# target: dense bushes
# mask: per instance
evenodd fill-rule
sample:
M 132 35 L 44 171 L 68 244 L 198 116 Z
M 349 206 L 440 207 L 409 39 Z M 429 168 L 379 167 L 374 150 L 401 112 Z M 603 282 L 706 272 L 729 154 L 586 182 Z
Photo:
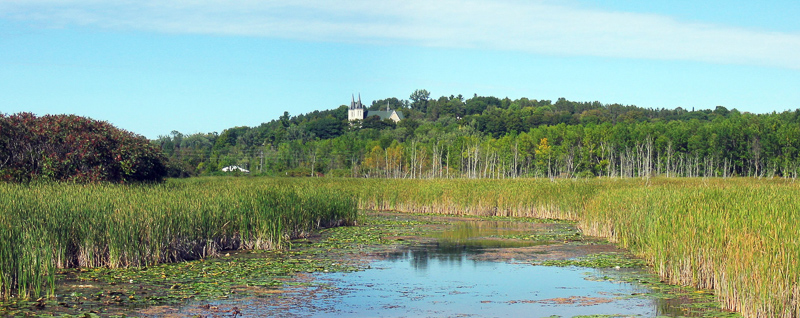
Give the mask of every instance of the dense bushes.
M 118 182 L 145 181 L 160 181 L 166 174 L 165 159 L 158 148 L 154 147 L 143 137 L 117 128 L 106 122 L 72 115 L 49 115 L 38 117 L 30 113 L 20 113 L 12 115 L 0 115 L 0 180 L 20 182 L 36 180 L 45 180 L 87 182 L 109 181 Z

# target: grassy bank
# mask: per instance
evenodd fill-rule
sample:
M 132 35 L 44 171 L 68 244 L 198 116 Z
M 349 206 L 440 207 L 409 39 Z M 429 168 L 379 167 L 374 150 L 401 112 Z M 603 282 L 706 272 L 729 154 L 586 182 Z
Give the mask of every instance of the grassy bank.
M 245 248 L 268 249 L 283 247 L 290 238 L 300 236 L 317 227 L 352 223 L 356 216 L 356 203 L 352 197 L 335 190 L 315 188 L 282 180 L 216 178 L 173 181 L 160 185 L 87 185 L 47 184 L 28 185 L 0 184 L 0 270 L 0 294 L 4 297 L 29 297 L 43 294 L 52 288 L 55 269 L 80 266 L 112 268 L 147 265 L 193 259 L 216 254 L 219 250 Z
M 661 276 L 674 283 L 714 289 L 720 300 L 730 309 L 742 312 L 747 317 L 797 317 L 800 312 L 800 292 L 798 288 L 800 249 L 800 203 L 797 199 L 800 185 L 781 181 L 744 179 L 732 180 L 698 180 L 658 184 L 648 187 L 637 187 L 603 191 L 587 203 L 581 225 L 587 234 L 610 237 L 648 261 Z
M 411 180 L 359 179 L 323 179 L 298 181 L 319 188 L 345 188 L 358 194 L 360 208 L 367 209 L 433 213 L 540 217 L 577 220 L 586 234 L 608 237 L 647 260 L 663 278 L 672 282 L 715 290 L 721 302 L 730 309 L 742 312 L 746 317 L 797 317 L 800 312 L 800 292 L 798 288 L 800 249 L 800 203 L 797 199 L 800 185 L 786 180 L 744 179 L 655 179 L 647 181 L 636 179 L 556 180 Z

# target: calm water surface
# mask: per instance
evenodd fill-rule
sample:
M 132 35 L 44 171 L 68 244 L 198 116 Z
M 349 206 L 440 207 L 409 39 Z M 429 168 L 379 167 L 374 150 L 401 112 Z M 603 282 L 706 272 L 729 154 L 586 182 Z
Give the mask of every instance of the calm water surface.
M 395 254 L 389 259 L 375 262 L 372 269 L 360 272 L 318 276 L 321 282 L 329 283 L 339 289 L 342 295 L 319 300 L 315 308 L 288 308 L 290 312 L 297 314 L 312 314 L 317 316 L 358 317 L 471 317 L 544 317 L 555 315 L 570 317 L 577 315 L 606 314 L 630 316 L 656 316 L 655 304 L 652 300 L 629 297 L 634 293 L 647 292 L 641 288 L 630 284 L 601 281 L 594 278 L 620 274 L 617 272 L 604 272 L 586 268 L 533 266 L 529 264 L 474 260 L 469 257 L 470 251 L 466 250 L 457 255 L 449 251 L 442 253 L 429 249 L 415 250 Z
M 213 303 L 222 306 L 234 306 L 245 316 L 300 317 L 569 317 L 584 315 L 610 315 L 616 317 L 658 317 L 664 309 L 656 300 L 636 295 L 649 293 L 644 287 L 622 282 L 615 278 L 632 274 L 627 270 L 537 266 L 516 259 L 492 260 L 479 256 L 508 249 L 542 244 L 535 241 L 499 240 L 497 236 L 525 233 L 526 229 L 515 223 L 503 222 L 461 222 L 453 226 L 451 230 L 435 235 L 438 240 L 379 254 L 367 270 L 349 273 L 319 273 L 310 277 L 311 286 L 296 286 L 288 293 L 277 297 L 283 301 L 266 301 L 257 298 Z

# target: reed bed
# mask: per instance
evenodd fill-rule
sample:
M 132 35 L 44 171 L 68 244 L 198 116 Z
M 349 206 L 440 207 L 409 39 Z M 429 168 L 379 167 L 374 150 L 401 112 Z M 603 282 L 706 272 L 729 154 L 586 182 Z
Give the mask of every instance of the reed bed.
M 359 209 L 466 215 L 492 215 L 577 220 L 586 234 L 607 237 L 647 260 L 662 277 L 674 283 L 712 289 L 724 305 L 749 317 L 798 317 L 800 313 L 800 263 L 800 201 L 796 200 L 800 185 L 786 180 L 748 179 L 626 179 L 564 180 L 515 179 L 511 180 L 414 180 L 310 178 L 306 179 L 204 178 L 168 182 L 160 186 L 74 185 L 0 185 L 0 292 L 3 297 L 37 295 L 53 287 L 54 272 L 59 268 L 79 266 L 125 267 L 204 257 L 228 248 L 280 248 L 292 237 L 304 235 L 316 227 L 353 223 Z
M 647 260 L 662 277 L 670 282 L 714 290 L 721 303 L 731 310 L 739 311 L 746 317 L 800 317 L 800 291 L 798 284 L 800 273 L 800 201 L 796 199 L 800 191 L 800 184 L 785 180 L 739 178 L 735 179 L 698 179 L 610 179 L 578 180 L 443 180 L 339 179 L 326 179 L 303 181 L 319 188 L 346 188 L 358 197 L 360 209 L 466 215 L 498 215 L 577 220 L 585 234 L 606 237 Z
M 194 259 L 215 255 L 223 249 L 272 249 L 284 247 L 290 238 L 301 236 L 316 228 L 354 223 L 358 205 L 353 197 L 336 190 L 309 187 L 282 180 L 216 178 L 170 181 L 161 185 L 136 185 L 0 184 L 0 297 L 35 297 L 54 289 L 54 275 L 57 269 L 73 267 L 119 267 L 140 266 Z
M 513 180 L 471 179 L 434 179 L 430 180 L 410 179 L 337 179 L 326 178 L 302 181 L 312 183 L 316 187 L 338 189 L 347 189 L 359 198 L 359 208 L 366 210 L 377 210 L 456 215 L 506 216 L 577 220 L 582 203 L 591 198 L 598 189 L 594 182 L 583 180 L 518 179 Z
M 709 180 L 696 179 L 687 181 L 601 192 L 587 204 L 580 224 L 587 234 L 609 237 L 647 260 L 662 277 L 673 283 L 713 289 L 721 302 L 729 309 L 741 312 L 746 317 L 796 317 L 800 314 L 798 280 L 800 273 L 798 262 L 800 255 L 800 204 L 797 200 L 800 185 L 779 180 L 738 179 L 734 180 L 713 179 Z

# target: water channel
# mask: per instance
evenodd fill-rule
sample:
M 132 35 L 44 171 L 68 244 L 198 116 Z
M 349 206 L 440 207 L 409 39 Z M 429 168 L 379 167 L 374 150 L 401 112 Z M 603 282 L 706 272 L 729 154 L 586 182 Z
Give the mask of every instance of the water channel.
M 575 231 L 573 225 L 485 221 L 454 221 L 445 230 L 435 232 L 424 239 L 370 254 L 369 268 L 361 271 L 342 273 L 316 273 L 305 276 L 306 283 L 291 288 L 285 293 L 269 299 L 249 298 L 211 302 L 210 307 L 246 316 L 295 317 L 668 317 L 701 316 L 687 312 L 687 300 L 680 300 L 681 296 L 655 297 L 653 291 L 630 277 L 654 277 L 644 268 L 594 268 L 570 266 L 563 267 L 534 265 L 542 260 L 577 256 L 599 251 L 618 251 L 613 245 L 590 242 L 576 243 L 563 240 Z M 184 307 L 178 314 L 190 315 L 198 312 L 196 305 Z M 521 239 L 536 236 L 552 239 Z

